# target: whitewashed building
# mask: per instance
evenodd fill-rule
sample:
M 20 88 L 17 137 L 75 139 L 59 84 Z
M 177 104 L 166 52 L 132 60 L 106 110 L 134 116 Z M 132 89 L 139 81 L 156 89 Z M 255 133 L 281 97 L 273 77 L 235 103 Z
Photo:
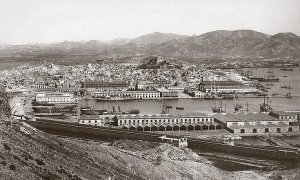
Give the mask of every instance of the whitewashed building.
M 45 103 L 76 103 L 77 101 L 77 100 L 72 94 L 66 93 L 40 93 L 36 95 L 36 102 Z

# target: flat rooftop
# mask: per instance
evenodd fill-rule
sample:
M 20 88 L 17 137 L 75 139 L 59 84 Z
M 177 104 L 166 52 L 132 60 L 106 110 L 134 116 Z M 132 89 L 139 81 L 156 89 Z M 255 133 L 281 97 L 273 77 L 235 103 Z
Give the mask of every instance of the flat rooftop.
M 117 115 L 118 118 L 130 118 L 134 119 L 145 118 L 153 119 L 154 118 L 174 118 L 191 117 L 211 117 L 207 115 L 209 114 L 203 113 L 189 113 L 187 114 L 143 114 L 145 115 L 139 114 L 135 114 L 137 115 L 132 114 L 128 115 Z
M 37 94 L 36 97 L 71 97 L 71 95 L 66 93 L 39 93 L 41 94 Z

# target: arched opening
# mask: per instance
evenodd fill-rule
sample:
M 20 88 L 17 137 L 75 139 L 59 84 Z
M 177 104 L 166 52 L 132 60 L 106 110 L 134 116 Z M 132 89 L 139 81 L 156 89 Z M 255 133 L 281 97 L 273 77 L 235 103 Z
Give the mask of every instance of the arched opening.
M 208 126 L 207 125 L 203 125 L 202 128 L 202 130 L 208 130 Z
M 209 130 L 215 130 L 215 126 L 214 125 L 210 125 L 209 128 Z
M 219 124 L 219 125 L 216 126 L 216 129 L 221 130 L 219 129 L 223 129 L 223 126 Z
M 129 129 L 129 130 L 133 130 L 132 131 L 137 129 L 133 126 L 132 125 Z
M 151 127 L 151 131 L 158 131 L 158 128 L 156 126 L 152 126 L 154 127 Z
M 201 130 L 201 126 L 200 125 L 196 125 L 195 128 L 195 130 Z
M 188 126 L 188 130 L 194 130 L 194 126 L 190 125 Z
M 265 132 L 268 133 L 269 132 L 269 128 L 265 128 Z
M 167 129 L 163 126 L 160 126 L 159 129 L 159 131 L 165 131 Z
M 288 131 L 288 132 L 292 132 L 293 131 L 291 126 L 290 128 L 289 126 Z
M 149 126 L 145 126 L 144 129 L 144 131 L 150 131 L 150 127 Z
M 280 133 L 281 132 L 281 128 L 277 128 L 277 132 Z
M 128 130 L 128 127 L 124 126 L 123 125 L 122 129 L 127 130 Z
M 137 131 L 143 131 L 144 130 L 143 127 L 139 126 L 137 127 Z
M 253 133 L 257 133 L 257 129 L 253 129 Z
M 175 131 L 179 130 L 179 126 L 177 125 L 176 124 L 173 128 L 173 131 L 177 130 Z
M 166 129 L 168 131 L 172 131 L 174 129 L 170 126 L 167 126 Z
M 245 133 L 245 129 L 241 129 L 241 131 L 240 129 L 241 133 Z
M 183 124 L 180 128 L 180 130 L 187 130 L 187 127 L 184 125 Z

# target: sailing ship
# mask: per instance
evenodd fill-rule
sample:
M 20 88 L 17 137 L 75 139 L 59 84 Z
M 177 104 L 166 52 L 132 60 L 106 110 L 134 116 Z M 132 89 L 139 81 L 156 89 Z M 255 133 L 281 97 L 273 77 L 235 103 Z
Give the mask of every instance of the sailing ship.
M 88 100 L 85 99 L 86 103 L 85 105 L 80 107 L 80 114 L 93 115 L 100 115 L 106 113 L 107 113 L 107 109 L 97 110 L 94 109 L 94 105 L 93 108 L 90 107 L 88 103 Z
M 169 109 L 172 107 L 168 105 L 166 99 L 164 99 L 164 101 L 161 114 L 169 114 Z
M 270 112 L 274 109 L 271 107 L 271 104 L 269 104 L 268 97 L 267 95 L 267 101 L 264 95 L 264 103 L 262 104 L 260 104 L 260 112 Z
M 249 112 L 248 106 L 248 102 L 247 104 L 247 107 L 245 107 L 242 105 L 238 103 L 237 103 L 234 108 L 235 112 Z
M 216 102 L 215 105 L 215 107 L 212 107 L 212 111 L 215 113 L 222 113 L 226 112 L 226 104 L 225 106 L 225 110 L 223 110 L 222 104 L 222 100 L 221 102 L 221 106 L 219 107 L 216 106 Z

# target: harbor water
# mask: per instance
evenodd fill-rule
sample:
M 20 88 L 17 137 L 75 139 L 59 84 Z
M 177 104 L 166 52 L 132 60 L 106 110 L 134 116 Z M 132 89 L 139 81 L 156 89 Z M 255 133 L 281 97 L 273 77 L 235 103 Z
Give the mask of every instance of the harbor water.
M 296 67 L 298 68 L 293 68 L 293 71 L 284 71 L 277 68 L 261 68 L 253 69 L 253 75 L 263 77 L 263 76 L 272 75 L 275 77 L 280 79 L 279 82 L 265 82 L 261 83 L 268 87 L 269 102 L 274 110 L 300 110 L 300 67 Z M 89 107 L 90 106 L 95 109 L 107 109 L 112 111 L 113 105 L 117 111 L 119 105 L 122 111 L 127 111 L 130 109 L 139 109 L 141 114 L 152 114 L 161 113 L 164 104 L 164 100 L 146 100 L 124 101 L 99 101 L 91 100 L 87 102 Z M 168 111 L 171 113 L 184 113 L 197 112 L 212 113 L 212 107 L 219 106 L 221 105 L 221 100 L 186 99 L 170 99 L 166 100 L 167 104 L 173 107 Z M 259 112 L 259 104 L 263 103 L 264 99 L 263 97 L 259 97 L 243 98 L 242 97 L 238 99 L 228 100 L 222 100 L 222 104 L 223 110 L 227 109 L 226 112 L 234 112 L 234 106 L 238 103 L 248 107 L 249 110 L 255 112 Z M 287 98 L 283 97 L 288 93 L 291 93 L 292 98 Z M 291 87 L 291 89 L 285 88 L 280 87 L 285 85 Z M 182 107 L 185 109 L 176 109 L 176 107 Z M 250 69 L 243 69 L 243 71 L 247 71 Z M 277 94 L 273 97 L 272 94 Z

